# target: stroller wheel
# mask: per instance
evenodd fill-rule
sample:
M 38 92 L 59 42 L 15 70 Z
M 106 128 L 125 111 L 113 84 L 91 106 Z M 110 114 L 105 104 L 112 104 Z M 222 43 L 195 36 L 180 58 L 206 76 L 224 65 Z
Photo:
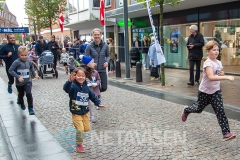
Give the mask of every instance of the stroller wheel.
M 58 72 L 59 71 L 55 70 L 55 75 L 57 79 L 58 77 Z

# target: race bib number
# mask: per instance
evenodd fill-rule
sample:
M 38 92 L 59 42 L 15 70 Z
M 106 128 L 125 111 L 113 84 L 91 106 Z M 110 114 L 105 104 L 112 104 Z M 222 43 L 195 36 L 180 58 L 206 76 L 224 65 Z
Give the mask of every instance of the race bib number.
M 29 69 L 18 69 L 17 71 L 18 75 L 19 75 L 23 78 L 29 78 Z
M 79 92 L 78 91 L 76 99 L 76 103 L 77 105 L 86 106 L 88 105 L 89 97 L 87 93 L 83 93 Z

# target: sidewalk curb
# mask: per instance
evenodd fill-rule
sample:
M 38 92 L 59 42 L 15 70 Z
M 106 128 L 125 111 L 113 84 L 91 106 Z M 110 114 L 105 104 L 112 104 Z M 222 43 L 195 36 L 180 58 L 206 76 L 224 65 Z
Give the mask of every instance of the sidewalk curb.
M 147 90 L 154 91 L 160 93 L 164 93 L 169 95 L 173 95 L 180 98 L 196 101 L 197 99 L 197 97 L 190 96 L 179 94 L 180 93 L 171 92 L 159 89 L 152 88 L 144 85 L 132 84 L 134 83 L 129 83 L 126 81 L 122 79 L 121 81 L 119 80 L 118 80 L 111 78 L 108 77 L 108 80 L 112 82 L 121 84 L 134 87 L 137 88 L 139 88 Z M 223 103 L 225 104 L 222 105 L 227 108 L 234 111 L 239 112 L 240 112 L 240 108 L 238 107 Z M 59 70 L 64 71 L 64 68 L 60 67 L 58 67 Z M 144 89 L 143 87 L 144 86 Z
M 2 131 L 4 138 L 5 141 L 7 145 L 7 147 L 10 153 L 12 160 L 17 160 L 17 157 L 15 153 L 11 143 L 8 135 L 4 124 L 2 118 L 0 114 L 0 122 L 1 128 L 0 128 Z
M 192 100 L 196 101 L 197 99 L 197 97 L 184 95 L 178 93 L 166 91 L 164 90 L 152 88 L 144 85 L 132 84 L 134 83 L 129 83 L 126 81 L 122 80 L 122 82 L 118 80 L 113 79 L 108 77 L 108 80 L 112 82 L 121 84 L 137 88 L 140 88 L 145 90 L 154 91 L 160 93 L 168 94 L 169 95 L 173 95 L 177 97 L 185 99 Z M 234 111 L 239 112 L 240 112 L 240 108 L 238 107 L 227 104 L 223 104 L 224 106 L 225 107 Z M 144 86 L 144 89 L 143 87 Z

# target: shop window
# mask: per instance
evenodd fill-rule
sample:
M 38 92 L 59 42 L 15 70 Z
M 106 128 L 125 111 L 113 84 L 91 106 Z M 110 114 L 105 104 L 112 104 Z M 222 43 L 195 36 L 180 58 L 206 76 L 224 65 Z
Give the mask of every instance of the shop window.
M 214 40 L 219 43 L 221 47 L 220 52 L 221 57 L 221 61 L 225 69 L 225 73 L 226 72 L 240 73 L 240 70 L 238 69 L 240 65 L 240 19 L 229 19 L 220 21 L 202 22 L 201 25 L 201 33 L 202 33 L 204 37 L 205 43 L 209 41 L 210 40 Z
M 105 0 L 105 7 L 111 7 L 111 0 Z
M 82 1 L 78 1 L 79 5 L 79 9 L 80 11 L 88 8 L 89 7 L 88 3 L 90 2 L 86 0 L 80 0 Z
M 77 0 L 69 0 L 69 13 L 72 13 L 77 12 L 77 7 L 78 3 Z
M 100 0 L 93 0 L 93 7 L 100 7 Z

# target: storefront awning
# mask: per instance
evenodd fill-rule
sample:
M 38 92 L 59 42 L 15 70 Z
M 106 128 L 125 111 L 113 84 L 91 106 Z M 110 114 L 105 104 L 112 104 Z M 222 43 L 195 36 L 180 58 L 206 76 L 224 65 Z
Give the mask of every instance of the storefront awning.
M 85 30 L 85 31 L 94 29 L 95 28 L 100 28 L 100 29 L 104 27 L 101 25 L 99 20 L 86 20 L 88 21 L 84 21 L 70 24 L 64 25 L 65 26 L 63 27 L 70 28 L 74 31 L 79 30 Z M 106 21 L 106 27 L 115 25 L 115 22 L 110 21 Z
M 238 0 L 179 0 L 181 1 L 180 4 L 173 7 L 169 5 L 164 5 L 164 13 L 172 12 L 177 11 L 193 8 L 218 4 L 236 1 Z M 128 8 L 128 18 L 134 18 L 141 17 L 149 15 L 148 14 L 146 7 L 143 6 L 143 3 L 136 3 L 138 4 L 130 5 Z M 123 8 L 118 8 L 113 10 L 112 10 L 105 13 L 105 16 L 108 18 L 123 18 Z M 152 14 L 157 13 L 159 13 L 159 5 L 154 6 L 156 7 L 151 8 Z

